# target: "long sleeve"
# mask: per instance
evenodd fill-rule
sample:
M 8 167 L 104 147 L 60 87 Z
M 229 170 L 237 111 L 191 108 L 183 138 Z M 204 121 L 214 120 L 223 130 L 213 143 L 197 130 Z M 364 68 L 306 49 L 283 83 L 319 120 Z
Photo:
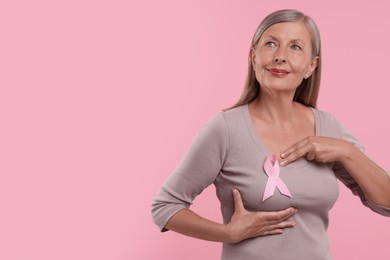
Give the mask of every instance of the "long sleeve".
M 221 113 L 211 119 L 201 130 L 197 135 L 180 164 L 167 180 L 162 187 L 156 196 L 152 204 L 152 216 L 155 223 L 159 227 L 161 231 L 166 231 L 164 227 L 171 217 L 178 211 L 184 208 L 188 208 L 196 196 L 200 194 L 206 187 L 213 183 L 220 172 L 226 157 L 229 143 L 228 129 L 224 118 Z
M 333 165 L 333 169 L 338 179 L 347 187 L 351 190 L 354 195 L 359 197 L 362 203 L 373 211 L 384 216 L 390 216 L 390 208 L 384 207 L 380 205 L 377 205 L 367 200 L 363 192 L 358 184 L 355 180 L 346 170 L 341 163 L 335 162 Z M 364 148 L 355 137 L 353 137 L 347 129 L 339 122 L 337 122 L 338 130 L 339 128 L 340 138 L 350 142 L 360 149 L 364 153 Z M 390 178 L 390 173 L 387 171 L 387 173 Z

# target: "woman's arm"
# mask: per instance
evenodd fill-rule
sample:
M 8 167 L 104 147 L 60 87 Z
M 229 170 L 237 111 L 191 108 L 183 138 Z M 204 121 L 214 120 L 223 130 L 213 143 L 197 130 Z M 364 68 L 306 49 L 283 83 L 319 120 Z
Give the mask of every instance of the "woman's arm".
M 362 152 L 358 148 L 351 144 L 347 144 L 348 148 L 346 153 L 340 161 L 340 162 L 351 176 L 352 176 L 359 185 L 368 200 L 375 204 L 390 208 L 390 179 L 388 175 L 385 170 L 380 167 Z
M 353 178 L 358 184 L 367 199 L 375 204 L 390 208 L 390 179 L 388 175 L 384 170 L 371 160 L 359 149 L 353 144 L 347 141 L 341 139 L 325 137 L 314 136 L 312 137 L 308 137 L 300 141 L 289 148 L 282 152 L 281 157 L 283 160 L 280 165 L 284 166 L 296 160 L 301 157 L 306 157 L 307 160 L 315 160 L 322 163 L 339 162 Z
M 268 235 L 279 234 L 283 233 L 283 229 L 295 226 L 295 222 L 287 220 L 298 211 L 292 207 L 281 211 L 271 212 L 250 212 L 245 209 L 242 202 L 241 196 L 238 190 L 233 190 L 233 194 L 235 206 L 235 211 L 229 223 L 227 224 L 222 224 L 211 221 L 198 215 L 189 209 L 183 209 L 177 212 L 167 223 L 165 228 L 185 235 L 205 240 L 230 243 L 235 243 L 249 238 Z

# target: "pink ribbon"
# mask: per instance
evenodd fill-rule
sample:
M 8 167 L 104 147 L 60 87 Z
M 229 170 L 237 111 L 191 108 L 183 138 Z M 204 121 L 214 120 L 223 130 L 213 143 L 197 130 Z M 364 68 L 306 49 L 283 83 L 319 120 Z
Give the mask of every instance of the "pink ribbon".
M 292 197 L 289 190 L 288 189 L 284 182 L 280 179 L 279 175 L 280 173 L 280 169 L 279 164 L 276 159 L 276 155 L 271 154 L 267 156 L 265 161 L 263 167 L 268 178 L 262 200 L 263 202 L 274 194 L 275 187 L 277 187 L 282 194 L 291 198 Z

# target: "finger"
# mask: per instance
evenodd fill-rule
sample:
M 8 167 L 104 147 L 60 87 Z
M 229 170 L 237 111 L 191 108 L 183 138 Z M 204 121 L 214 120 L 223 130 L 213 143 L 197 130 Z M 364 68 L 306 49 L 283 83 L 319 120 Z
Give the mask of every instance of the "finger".
M 305 157 L 306 155 L 310 150 L 310 148 L 309 143 L 306 142 L 305 144 L 301 144 L 298 146 L 294 146 L 286 152 L 284 152 L 281 156 L 282 160 L 283 159 L 280 163 L 281 166 L 285 166 L 290 163 L 293 162 L 302 157 Z
M 283 151 L 282 151 L 280 156 L 284 159 L 286 157 L 293 153 L 297 150 L 307 145 L 308 141 L 308 138 L 304 138 Z
M 316 159 L 316 154 L 313 152 L 309 152 L 306 154 L 306 158 L 308 161 L 312 161 Z
M 274 229 L 276 230 L 267 231 L 262 234 L 263 236 L 270 235 L 274 235 L 281 234 L 283 233 L 283 229 Z
M 284 222 L 274 225 L 269 226 L 266 231 L 263 232 L 263 236 L 264 235 L 281 234 L 285 228 L 291 228 L 295 226 L 296 224 L 295 222 L 287 221 L 289 222 Z
M 264 212 L 264 220 L 269 222 L 271 224 L 277 224 L 282 222 L 286 220 L 292 216 L 297 213 L 297 209 L 291 207 L 286 209 L 285 210 L 273 212 Z
M 292 154 L 296 153 L 300 151 L 303 152 L 299 154 L 300 156 L 298 157 L 301 157 L 307 153 L 307 152 L 308 151 L 304 152 L 305 148 L 310 147 L 310 144 L 312 144 L 314 140 L 315 141 L 317 137 L 309 136 L 307 137 L 302 139 L 293 145 L 286 149 L 287 150 L 282 151 L 280 156 L 282 159 L 286 158 Z
M 296 222 L 292 221 L 284 221 L 282 222 L 277 224 L 271 225 L 268 227 L 268 231 L 274 230 L 277 229 L 281 229 L 294 227 L 296 224 Z
M 236 212 L 245 210 L 240 193 L 237 189 L 233 189 L 232 191 L 233 195 L 235 211 Z

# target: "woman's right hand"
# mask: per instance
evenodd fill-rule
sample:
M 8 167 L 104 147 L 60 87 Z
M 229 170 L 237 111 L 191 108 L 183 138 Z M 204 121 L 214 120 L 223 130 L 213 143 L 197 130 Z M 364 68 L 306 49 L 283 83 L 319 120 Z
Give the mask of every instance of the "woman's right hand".
M 229 238 L 229 243 L 236 243 L 246 239 L 261 236 L 279 234 L 283 233 L 283 229 L 295 226 L 295 222 L 287 220 L 297 212 L 297 209 L 291 207 L 284 210 L 271 212 L 253 212 L 247 211 L 244 207 L 241 196 L 238 190 L 233 189 L 233 194 L 235 209 L 230 222 L 226 226 L 228 230 Z

